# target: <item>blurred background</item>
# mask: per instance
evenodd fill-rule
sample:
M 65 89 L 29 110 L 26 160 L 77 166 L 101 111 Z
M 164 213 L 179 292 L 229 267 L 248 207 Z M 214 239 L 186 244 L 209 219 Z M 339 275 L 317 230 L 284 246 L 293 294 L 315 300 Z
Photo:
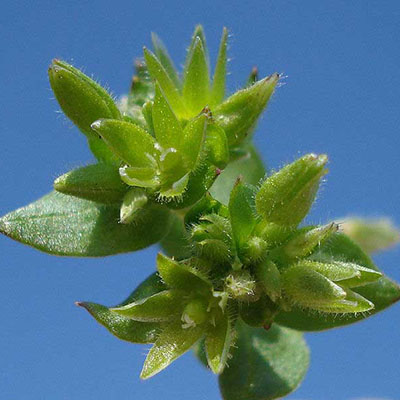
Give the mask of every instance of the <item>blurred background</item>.
M 133 70 L 133 58 L 142 55 L 142 45 L 150 46 L 150 32 L 155 31 L 163 38 L 176 65 L 181 65 L 195 24 L 201 23 L 205 26 L 212 62 L 215 58 L 223 25 L 231 31 L 229 92 L 242 86 L 253 66 L 258 66 L 261 77 L 276 71 L 285 74 L 284 85 L 278 89 L 258 127 L 255 140 L 270 168 L 277 168 L 307 152 L 324 152 L 330 156 L 330 172 L 309 218 L 309 222 L 320 223 L 350 215 L 372 216 L 389 215 L 400 226 L 400 116 L 399 109 L 400 87 L 400 3 L 396 1 L 221 1 L 217 0 L 121 1 L 14 1 L 2 2 L 0 17 L 0 133 L 0 215 L 27 204 L 51 190 L 53 179 L 72 168 L 85 165 L 93 161 L 84 137 L 61 113 L 48 85 L 47 68 L 52 58 L 60 57 L 91 74 L 118 96 L 127 92 Z M 148 347 L 129 344 L 115 339 L 83 310 L 74 306 L 74 300 L 88 300 L 112 305 L 126 297 L 138 283 L 154 270 L 157 247 L 135 253 L 100 259 L 54 258 L 0 236 L 0 397 L 6 399 L 97 399 L 165 399 L 216 400 L 220 398 L 216 378 L 203 368 L 191 354 L 185 355 L 165 371 L 144 383 L 138 378 Z M 312 351 L 311 367 L 305 381 L 289 399 L 338 400 L 356 398 L 400 398 L 399 380 L 400 304 L 355 326 L 306 336 Z M 400 281 L 400 247 L 374 257 L 386 274 Z

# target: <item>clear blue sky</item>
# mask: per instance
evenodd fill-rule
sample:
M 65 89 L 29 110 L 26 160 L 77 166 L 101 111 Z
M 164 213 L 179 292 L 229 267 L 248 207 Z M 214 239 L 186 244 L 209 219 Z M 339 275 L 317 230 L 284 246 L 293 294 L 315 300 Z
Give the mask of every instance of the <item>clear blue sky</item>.
M 177 64 L 181 63 L 194 25 L 200 22 L 205 26 L 211 54 L 215 57 L 222 27 L 227 26 L 232 31 L 229 87 L 232 91 L 241 85 L 253 65 L 257 65 L 263 76 L 276 71 L 286 74 L 286 84 L 278 90 L 258 128 L 255 141 L 271 167 L 276 168 L 306 152 L 326 152 L 330 157 L 330 171 L 310 218 L 311 222 L 323 222 L 350 214 L 369 216 L 388 215 L 400 226 L 400 115 L 399 110 L 400 88 L 400 3 L 396 1 L 207 1 L 106 1 L 6 1 L 2 3 L 0 18 L 0 133 L 0 214 L 35 200 L 50 190 L 55 177 L 77 166 L 85 165 L 92 160 L 82 135 L 59 113 L 47 80 L 47 66 L 52 58 L 61 57 L 93 75 L 119 95 L 127 91 L 130 81 L 133 57 L 141 55 L 142 45 L 150 45 L 150 32 L 155 31 L 162 36 Z M 219 396 L 216 380 L 188 354 L 151 381 L 141 382 L 138 377 L 147 347 L 118 341 L 99 326 L 82 310 L 74 306 L 75 300 L 90 300 L 112 305 L 122 299 L 145 277 L 154 270 L 155 247 L 142 252 L 100 259 L 72 259 L 51 257 L 0 236 L 0 398 L 14 400 L 49 399 L 88 400 L 162 399 L 217 400 Z M 312 364 L 305 381 L 291 399 L 341 400 L 364 396 L 400 399 L 399 381 L 400 309 L 400 305 L 358 325 L 324 333 L 306 335 L 312 350 Z M 400 252 L 398 248 L 375 258 L 387 275 L 400 280 Z

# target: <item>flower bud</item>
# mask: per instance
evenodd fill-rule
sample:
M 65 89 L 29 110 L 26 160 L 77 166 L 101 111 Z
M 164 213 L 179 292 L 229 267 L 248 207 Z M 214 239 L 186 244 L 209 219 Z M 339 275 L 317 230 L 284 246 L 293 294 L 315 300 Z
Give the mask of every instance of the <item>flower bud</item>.
M 286 256 L 290 258 L 298 258 L 305 257 L 310 254 L 313 250 L 332 234 L 338 231 L 338 225 L 332 222 L 332 223 L 319 227 L 309 230 L 301 230 L 283 246 L 283 250 Z
M 334 261 L 324 262 L 308 260 L 302 260 L 299 264 L 320 273 L 329 279 L 343 286 L 351 288 L 365 285 L 376 281 L 381 278 L 382 274 L 380 272 L 352 263 L 340 261 Z
M 268 245 L 266 241 L 259 237 L 255 236 L 249 238 L 246 244 L 242 246 L 241 251 L 241 258 L 244 263 L 247 264 L 258 262 L 264 258 L 266 254 L 267 247 Z
M 299 224 L 307 214 L 315 198 L 322 176 L 326 174 L 325 166 L 328 160 L 326 155 L 321 155 L 309 154 L 286 166 L 265 180 L 256 196 L 256 207 L 257 211 L 266 221 L 288 226 L 295 226 Z
M 76 169 L 65 174 L 56 179 L 54 183 L 54 189 L 62 193 L 97 202 L 107 204 L 111 204 L 120 202 L 127 190 L 127 186 L 121 181 L 117 168 L 104 163 L 100 163 Z
M 276 265 L 270 260 L 266 260 L 256 265 L 255 271 L 257 280 L 263 289 L 266 294 L 274 301 L 278 300 L 281 296 L 281 292 L 282 286 L 280 273 Z
M 286 270 L 282 276 L 284 294 L 288 301 L 297 306 L 328 313 L 353 313 L 369 311 L 374 308 L 373 303 L 356 293 L 345 287 L 340 286 L 322 274 L 310 268 L 310 265 L 301 263 L 291 267 Z
M 82 132 L 89 137 L 98 137 L 91 128 L 91 124 L 95 121 L 101 118 L 121 119 L 121 115 L 111 96 L 101 86 L 77 69 L 62 61 L 58 60 L 53 60 L 48 72 L 51 86 L 56 97 L 63 111 Z
M 276 86 L 280 76 L 276 73 L 259 81 L 250 87 L 236 92 L 221 104 L 214 109 L 214 116 L 216 121 L 225 131 L 230 147 L 233 147 L 243 142 L 246 138 L 250 134 L 262 112 L 265 108 Z

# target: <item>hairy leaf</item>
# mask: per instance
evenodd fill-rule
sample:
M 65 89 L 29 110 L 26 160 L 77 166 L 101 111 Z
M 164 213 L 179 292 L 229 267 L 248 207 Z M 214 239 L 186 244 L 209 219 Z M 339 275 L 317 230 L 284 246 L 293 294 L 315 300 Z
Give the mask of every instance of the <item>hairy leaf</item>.
M 269 331 L 259 328 L 252 328 L 239 323 L 237 345 L 229 362 L 229 367 L 225 369 L 219 378 L 220 389 L 224 400 L 270 400 L 283 397 L 296 389 L 304 377 L 309 363 L 309 351 L 300 333 L 273 325 Z
M 48 253 L 67 256 L 81 256 L 85 257 L 104 256 L 138 250 L 146 247 L 159 241 L 169 229 L 169 212 L 161 206 L 154 205 L 148 208 L 143 214 L 140 223 L 133 225 L 124 225 L 119 223 L 119 208 L 115 206 L 108 206 L 54 192 L 47 195 L 33 203 L 10 213 L 0 219 L 0 231 L 13 239 Z

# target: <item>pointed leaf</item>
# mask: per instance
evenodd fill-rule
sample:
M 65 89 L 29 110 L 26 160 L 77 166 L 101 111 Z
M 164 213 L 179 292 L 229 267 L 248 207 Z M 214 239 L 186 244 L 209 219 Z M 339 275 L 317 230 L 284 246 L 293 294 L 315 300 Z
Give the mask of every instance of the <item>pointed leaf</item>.
M 154 146 L 155 143 L 153 137 L 137 125 L 123 121 L 108 119 L 104 119 L 96 121 L 92 124 L 92 128 L 101 136 L 114 153 L 131 166 L 136 167 L 142 167 L 155 168 L 156 160 L 155 162 L 156 154 Z
M 121 180 L 119 175 L 118 168 L 102 163 L 76 169 L 65 174 L 56 179 L 54 183 L 54 188 L 59 192 L 70 195 L 89 200 L 96 201 L 100 203 L 109 204 L 120 202 L 127 191 L 127 187 Z
M 206 137 L 207 121 L 207 116 L 203 113 L 200 115 L 190 120 L 185 127 L 183 134 L 182 152 L 185 162 L 186 166 L 188 170 L 192 170 L 201 163 L 202 150 L 205 142 Z
M 226 79 L 227 71 L 227 50 L 228 30 L 224 26 L 221 41 L 214 74 L 213 81 L 210 98 L 210 105 L 212 108 L 222 102 L 224 98 L 225 94 Z
M 173 213 L 171 217 L 172 220 L 170 229 L 166 236 L 161 240 L 160 244 L 162 249 L 168 256 L 178 260 L 189 258 L 191 254 L 191 248 L 189 240 L 189 235 L 181 218 L 177 214 Z
M 257 222 L 255 207 L 255 199 L 256 187 L 246 184 L 239 180 L 235 185 L 230 195 L 229 206 L 230 219 L 232 227 L 232 231 L 236 244 L 238 248 L 247 242 Z
M 229 365 L 219 377 L 220 389 L 224 400 L 270 400 L 283 397 L 296 389 L 304 377 L 309 363 L 309 350 L 300 333 L 273 325 L 269 331 L 259 328 L 251 328 L 239 323 L 237 345 L 233 353 L 233 358 L 229 361 Z
M 102 325 L 111 333 L 120 339 L 135 343 L 154 343 L 161 330 L 162 326 L 158 323 L 139 322 L 119 315 L 109 310 L 109 308 L 99 304 L 88 302 L 77 302 L 76 305 L 83 307 Z M 135 289 L 135 290 L 121 305 L 146 298 L 165 289 L 157 274 L 152 274 Z
M 212 285 L 208 278 L 199 271 L 192 267 L 183 263 L 179 263 L 159 253 L 157 257 L 157 269 L 162 279 L 168 287 L 176 289 L 189 290 L 189 291 L 197 289 L 202 290 L 211 290 Z
M 277 323 L 295 329 L 303 331 L 319 331 L 351 324 L 362 320 L 390 306 L 400 300 L 400 286 L 386 277 L 382 277 L 376 282 L 368 284 L 364 286 L 355 288 L 353 291 L 359 294 L 374 304 L 375 308 L 368 313 L 347 314 L 339 318 L 335 315 L 319 314 L 311 314 L 305 311 L 295 308 L 289 312 L 280 312 L 275 319 Z M 335 234 L 322 246 L 319 253 L 321 259 L 327 260 L 338 259 L 342 261 L 350 262 L 376 271 L 376 267 L 368 256 L 354 243 L 346 236 L 342 234 Z
M 169 212 L 161 206 L 152 206 L 147 209 L 142 218 L 141 224 L 135 225 L 123 225 L 118 223 L 119 217 L 119 207 L 100 205 L 96 203 L 53 192 L 35 202 L 8 214 L 0 219 L 0 232 L 16 240 L 45 252 L 58 255 L 73 256 L 84 256 L 88 257 L 103 256 L 138 250 L 149 246 L 160 240 L 169 229 Z
M 140 377 L 143 379 L 147 379 L 158 373 L 191 348 L 204 334 L 205 330 L 204 325 L 202 325 L 185 329 L 182 328 L 182 323 L 180 322 L 172 323 L 165 328 L 158 338 L 154 345 L 151 349 L 145 361 Z
M 222 373 L 228 360 L 229 352 L 233 343 L 234 335 L 232 329 L 231 323 L 227 315 L 221 313 L 220 317 L 216 319 L 215 326 L 211 326 L 208 331 L 206 336 L 205 345 L 208 364 L 214 374 L 218 374 Z
M 156 82 L 155 87 L 155 96 L 152 114 L 152 117 L 156 140 L 164 149 L 171 148 L 180 149 L 182 145 L 183 135 L 183 131 L 181 125 L 159 85 Z
M 191 42 L 187 52 L 186 61 L 185 59 L 184 76 L 189 65 L 189 62 L 192 56 L 193 51 L 194 51 L 197 39 L 198 39 L 202 42 L 202 46 L 204 50 L 206 59 L 207 65 L 209 65 L 209 55 L 206 40 L 204 31 L 203 27 L 199 23 L 195 28 L 194 32 L 192 36 Z
M 240 144 L 250 135 L 258 119 L 265 108 L 269 99 L 274 91 L 279 78 L 278 73 L 259 81 L 247 89 L 243 89 L 235 93 L 213 110 L 213 114 L 217 122 L 224 130 L 227 136 L 230 147 L 233 147 Z
M 81 302 L 76 304 L 83 307 L 102 325 L 111 333 L 119 339 L 134 343 L 153 343 L 156 341 L 157 337 L 161 330 L 161 325 L 157 323 L 152 323 L 135 321 L 129 318 L 124 317 L 112 312 L 106 307 L 102 305 L 90 302 Z
M 229 147 L 227 138 L 223 129 L 214 123 L 209 123 L 207 126 L 207 133 L 206 144 L 207 158 L 210 163 L 223 170 L 227 165 L 230 158 Z
M 164 44 L 158 36 L 152 31 L 151 37 L 153 46 L 157 57 L 171 79 L 177 88 L 180 88 L 181 82 L 176 69 L 172 60 L 169 55 L 167 50 Z
M 54 93 L 64 113 L 89 137 L 96 136 L 91 128 L 91 124 L 95 121 L 101 118 L 113 118 L 117 119 L 121 118 L 120 113 L 112 98 L 107 91 L 90 78 L 74 67 L 60 60 L 54 59 L 48 71 L 50 83 Z
M 173 320 L 182 312 L 184 304 L 184 294 L 182 291 L 172 290 L 165 290 L 143 299 L 118 307 L 109 309 L 117 314 L 137 321 L 150 322 L 164 322 Z
M 209 98 L 209 73 L 205 51 L 203 47 L 203 44 L 200 38 L 196 38 L 193 50 L 190 55 L 183 79 L 183 99 L 188 109 L 194 114 L 198 113 L 208 104 Z
M 175 113 L 181 118 L 187 117 L 187 111 L 180 94 L 178 89 L 160 62 L 157 58 L 152 52 L 145 48 L 144 53 L 145 61 L 152 79 L 158 83 L 162 89 L 170 104 Z
M 326 155 L 321 155 L 309 154 L 288 165 L 266 179 L 263 183 L 256 196 L 256 205 L 257 211 L 266 221 L 288 226 L 296 226 L 304 219 L 313 204 L 321 179 L 327 172 L 325 166 L 328 160 Z

